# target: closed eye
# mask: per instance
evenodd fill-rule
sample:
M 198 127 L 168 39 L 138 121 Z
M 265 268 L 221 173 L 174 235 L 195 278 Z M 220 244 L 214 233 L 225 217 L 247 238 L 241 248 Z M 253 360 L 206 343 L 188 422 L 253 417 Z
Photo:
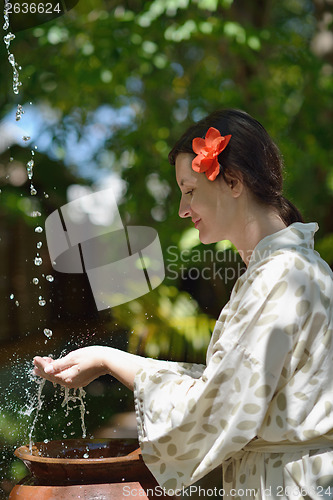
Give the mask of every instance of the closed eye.
M 190 190 L 184 193 L 187 194 L 185 195 L 192 194 L 193 193 L 193 189 Z

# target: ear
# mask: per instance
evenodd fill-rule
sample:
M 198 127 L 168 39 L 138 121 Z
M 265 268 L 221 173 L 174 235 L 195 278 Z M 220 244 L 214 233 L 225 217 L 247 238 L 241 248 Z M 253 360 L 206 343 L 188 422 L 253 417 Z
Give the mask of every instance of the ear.
M 238 174 L 225 172 L 224 179 L 225 177 L 225 181 L 231 192 L 231 194 L 234 198 L 238 198 L 242 193 L 244 189 L 244 186 L 242 174 L 239 172 L 236 173 Z

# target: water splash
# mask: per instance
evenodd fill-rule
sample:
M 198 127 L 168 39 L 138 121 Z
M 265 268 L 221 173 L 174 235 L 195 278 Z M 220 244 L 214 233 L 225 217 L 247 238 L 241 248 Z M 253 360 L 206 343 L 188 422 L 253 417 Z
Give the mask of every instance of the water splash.
M 82 387 L 77 389 L 73 389 L 72 395 L 69 388 L 65 387 L 64 390 L 64 399 L 61 406 L 63 407 L 66 406 L 66 417 L 68 416 L 70 411 L 75 408 L 79 407 L 80 411 L 81 424 L 82 432 L 82 437 L 85 439 L 86 435 L 85 414 L 86 412 L 84 399 L 86 395 L 86 393 Z M 79 404 L 70 408 L 70 402 L 79 403 Z
M 9 20 L 8 11 L 8 7 L 10 4 L 11 3 L 7 0 L 5 0 L 4 11 L 4 22 L 5 20 L 3 27 L 4 30 L 7 31 L 9 27 Z
M 15 39 L 15 35 L 8 31 L 10 26 L 9 13 L 10 0 L 5 0 L 4 11 L 3 10 L 4 20 L 3 29 L 7 32 L 3 38 L 7 52 L 9 64 L 11 65 L 13 74 L 12 87 L 15 95 L 19 94 L 19 87 L 22 86 L 20 79 L 19 71 L 22 69 L 16 61 L 14 55 L 10 50 L 11 42 Z M 66 417 L 71 409 L 79 407 L 82 432 L 82 437 L 86 438 L 85 416 L 86 412 L 84 399 L 86 394 L 83 388 L 75 389 L 72 394 L 67 387 L 63 394 L 64 397 L 62 406 L 66 406 Z M 28 434 L 29 440 L 29 447 L 30 453 L 32 453 L 33 437 L 39 415 L 43 406 L 44 400 L 43 390 L 46 382 L 45 379 L 32 377 L 38 385 L 38 390 L 33 402 L 28 407 L 23 414 L 29 416 L 34 413 L 34 417 Z M 26 165 L 28 177 L 30 181 L 30 192 L 31 196 L 35 196 L 37 191 L 32 182 L 35 163 L 34 159 L 35 151 L 31 150 L 31 158 L 27 161 Z M 24 112 L 23 105 L 18 103 L 15 114 L 15 120 L 20 121 Z M 51 339 L 53 333 L 51 329 L 45 328 L 43 332 L 47 340 Z M 37 266 L 41 266 L 43 261 L 38 252 L 33 262 Z M 41 294 L 38 300 L 39 306 L 43 306 L 47 303 Z M 26 146 L 31 137 L 25 134 L 22 138 Z M 32 280 L 32 284 L 37 285 L 41 282 L 36 276 Z M 41 216 L 40 212 L 36 211 L 31 214 L 32 218 Z M 43 230 L 40 225 L 35 228 L 35 233 L 41 233 Z M 53 275 L 47 275 L 46 280 L 50 282 L 54 281 Z M 38 249 L 42 247 L 42 243 L 40 240 L 36 245 Z M 10 299 L 14 301 L 14 293 L 10 293 Z M 49 198 L 48 194 L 44 192 L 44 198 Z M 18 307 L 19 303 L 16 299 L 15 303 Z M 33 148 L 37 151 L 37 145 Z M 11 156 L 10 161 L 14 161 Z M 31 400 L 30 393 L 28 398 Z M 49 414 L 48 418 L 52 418 Z M 74 404 L 71 408 L 71 403 Z
M 15 35 L 13 33 L 9 32 L 8 34 L 4 36 L 4 40 L 6 47 L 7 50 L 9 50 L 9 48 L 11 41 L 15 39 Z
M 31 180 L 33 176 L 33 170 L 34 162 L 31 158 L 31 160 L 27 162 L 26 166 L 27 168 L 27 172 L 29 180 Z
M 15 35 L 10 32 L 4 36 L 4 41 L 6 49 L 8 56 L 8 60 L 12 67 L 13 71 L 13 92 L 18 95 L 19 91 L 19 87 L 23 84 L 19 80 L 19 74 L 18 69 L 22 69 L 18 65 L 13 54 L 9 50 L 10 45 L 11 41 L 15 39 Z M 6 32 L 9 27 L 9 5 L 11 5 L 9 1 L 5 0 L 4 11 L 4 23 L 3 28 Z
M 31 388 L 28 392 L 29 406 L 24 412 L 18 411 L 23 414 L 29 417 L 33 414 L 33 419 L 28 433 L 30 454 L 32 452 L 33 438 L 39 416 L 43 406 L 44 400 L 43 390 L 47 380 L 37 377 L 29 377 L 29 382 L 38 383 L 38 388 L 37 393 Z M 4 11 L 3 10 L 4 20 L 3 28 L 6 32 L 3 38 L 8 58 L 8 61 L 12 69 L 12 87 L 15 95 L 19 94 L 21 84 L 19 71 L 22 69 L 16 60 L 11 48 L 11 44 L 16 38 L 14 34 L 9 31 L 10 22 L 9 13 L 10 0 L 5 0 Z M 80 408 L 81 424 L 83 437 L 86 437 L 86 429 L 84 420 L 85 412 L 84 400 L 85 392 L 82 388 L 71 393 L 68 388 L 65 392 L 63 406 L 67 405 L 67 414 L 70 409 L 70 403 Z M 33 178 L 35 163 L 35 151 L 38 147 L 34 145 L 34 149 L 30 149 L 31 155 L 26 164 L 27 175 L 30 182 L 30 192 L 31 196 L 37 195 L 37 191 L 33 184 Z M 17 104 L 15 115 L 16 122 L 20 121 L 24 112 L 22 104 Z M 45 328 L 43 332 L 46 338 L 45 342 L 51 339 L 53 334 L 51 329 Z M 35 266 L 41 266 L 43 261 L 37 252 L 34 262 Z M 30 135 L 22 135 L 24 146 L 28 146 L 31 139 Z M 42 295 L 39 295 L 38 304 L 42 307 L 46 305 L 46 301 Z M 32 279 L 32 285 L 39 285 L 39 289 L 42 283 L 38 277 Z M 37 209 L 31 213 L 31 217 L 40 217 L 42 214 Z M 14 295 L 12 292 L 9 298 L 19 307 L 19 302 Z M 44 278 L 49 282 L 54 282 L 54 277 L 49 274 Z M 35 232 L 41 234 L 43 230 L 42 226 L 36 226 Z M 36 244 L 38 250 L 42 247 L 42 242 L 38 241 Z M 48 194 L 44 192 L 45 198 L 50 198 Z M 10 161 L 14 161 L 11 156 Z M 32 399 L 32 393 L 35 393 Z M 52 418 L 49 414 L 48 418 Z
M 13 71 L 13 91 L 15 94 L 19 94 L 19 88 L 22 84 L 19 79 L 19 73 L 18 69 L 22 69 L 18 65 L 13 54 L 8 51 L 8 60 L 12 67 Z
M 31 454 L 32 452 L 32 445 L 33 443 L 32 438 L 35 428 L 39 414 L 43 405 L 44 396 L 43 398 L 42 393 L 42 392 L 45 385 L 46 381 L 45 379 L 37 379 L 36 381 L 39 385 L 37 395 L 37 403 L 35 408 L 31 407 L 31 412 L 36 411 L 33 421 L 33 422 L 28 435 L 29 439 L 29 450 Z
M 18 104 L 16 112 L 16 116 L 15 117 L 16 121 L 19 121 L 24 113 L 23 106 L 20 104 Z

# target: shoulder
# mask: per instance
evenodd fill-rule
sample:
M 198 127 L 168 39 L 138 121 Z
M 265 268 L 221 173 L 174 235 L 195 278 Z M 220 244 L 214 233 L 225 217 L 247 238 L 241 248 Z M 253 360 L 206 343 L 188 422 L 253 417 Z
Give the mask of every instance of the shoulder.
M 310 277 L 314 274 L 333 279 L 333 273 L 328 264 L 320 257 L 319 253 L 312 249 L 296 246 L 277 250 L 265 256 L 251 268 L 249 274 L 253 277 L 259 276 L 258 277 L 281 272 L 285 275 L 289 273 L 299 273 L 297 272 L 309 273 Z
M 281 286 L 293 290 L 293 293 L 302 295 L 305 290 L 314 292 L 316 291 L 330 295 L 333 293 L 333 273 L 328 264 L 322 259 L 318 253 L 312 249 L 300 247 L 292 247 L 278 250 L 269 255 L 254 266 L 247 277 L 247 283 L 255 285 L 261 282 L 260 289 L 268 291 Z

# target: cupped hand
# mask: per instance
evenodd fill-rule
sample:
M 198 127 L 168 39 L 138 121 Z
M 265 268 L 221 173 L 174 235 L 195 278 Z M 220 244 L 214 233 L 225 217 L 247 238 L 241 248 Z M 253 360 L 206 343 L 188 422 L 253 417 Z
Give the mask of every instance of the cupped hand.
M 90 346 L 73 351 L 61 358 L 54 360 L 48 357 L 42 357 L 36 356 L 33 361 L 34 365 L 33 374 L 44 378 L 52 382 L 57 383 L 66 387 L 73 388 L 83 387 L 87 385 L 98 377 L 107 373 L 107 369 L 105 363 L 105 352 L 108 348 L 101 346 Z

